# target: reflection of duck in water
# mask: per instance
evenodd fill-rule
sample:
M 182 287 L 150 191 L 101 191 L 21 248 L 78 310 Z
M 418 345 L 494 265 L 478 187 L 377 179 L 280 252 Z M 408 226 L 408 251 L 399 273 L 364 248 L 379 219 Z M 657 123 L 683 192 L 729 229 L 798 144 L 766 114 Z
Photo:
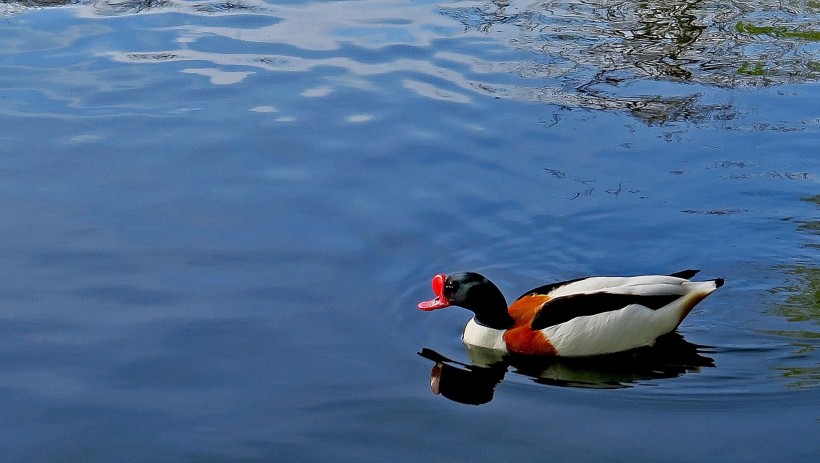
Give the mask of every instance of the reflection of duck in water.
M 494 284 L 480 274 L 468 272 L 434 276 L 432 286 L 437 298 L 418 304 L 419 309 L 429 311 L 455 305 L 469 309 L 475 314 L 465 328 L 462 339 L 468 345 L 514 354 L 570 357 L 591 356 L 625 351 L 654 344 L 658 337 L 674 331 L 696 305 L 723 284 L 723 279 L 695 282 L 689 280 L 699 271 L 687 270 L 670 275 L 654 275 L 627 277 L 591 277 L 549 284 L 524 293 L 508 307 L 504 296 Z
M 422 349 L 419 355 L 435 362 L 430 381 L 433 392 L 460 403 L 479 405 L 489 402 L 493 397 L 495 386 L 502 381 L 507 371 L 512 368 L 518 373 L 531 377 L 538 383 L 560 386 L 590 388 L 625 388 L 639 381 L 677 377 L 689 372 L 699 371 L 700 367 L 714 367 L 713 359 L 698 354 L 700 346 L 687 342 L 679 333 L 671 333 L 658 338 L 654 346 L 635 349 L 625 352 L 598 356 L 574 358 L 506 355 L 498 351 L 466 345 L 472 364 L 466 364 L 449 359 L 430 349 Z

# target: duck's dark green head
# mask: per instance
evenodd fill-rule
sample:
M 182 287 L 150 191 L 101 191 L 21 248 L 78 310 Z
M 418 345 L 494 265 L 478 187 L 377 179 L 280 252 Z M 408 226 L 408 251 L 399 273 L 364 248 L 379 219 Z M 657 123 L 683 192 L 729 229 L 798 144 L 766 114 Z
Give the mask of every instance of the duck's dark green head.
M 507 304 L 503 295 L 496 285 L 482 275 L 474 272 L 460 272 L 449 275 L 439 274 L 432 279 L 432 288 L 437 298 L 417 304 L 420 310 L 430 311 L 455 305 L 473 311 L 477 322 L 486 326 L 499 329 L 505 329 L 512 325 L 512 320 L 507 311 Z

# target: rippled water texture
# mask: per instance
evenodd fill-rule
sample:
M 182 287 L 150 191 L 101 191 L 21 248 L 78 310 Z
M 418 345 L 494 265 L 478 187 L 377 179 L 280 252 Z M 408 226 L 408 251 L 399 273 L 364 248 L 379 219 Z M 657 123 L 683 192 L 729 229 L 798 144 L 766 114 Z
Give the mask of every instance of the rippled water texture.
M 587 1 L 541 2 L 325 1 L 25 1 L 0 3 L 0 231 L 0 460 L 9 462 L 122 461 L 815 461 L 820 453 L 820 194 L 817 152 L 820 142 L 820 6 L 819 2 Z M 478 270 L 497 282 L 509 299 L 546 282 L 597 274 L 667 273 L 700 267 L 700 278 L 726 277 L 726 283 L 652 350 L 584 361 L 495 361 L 489 353 L 466 349 L 459 337 L 469 314 L 461 309 L 421 313 L 415 303 L 431 297 L 430 278 L 441 271 Z

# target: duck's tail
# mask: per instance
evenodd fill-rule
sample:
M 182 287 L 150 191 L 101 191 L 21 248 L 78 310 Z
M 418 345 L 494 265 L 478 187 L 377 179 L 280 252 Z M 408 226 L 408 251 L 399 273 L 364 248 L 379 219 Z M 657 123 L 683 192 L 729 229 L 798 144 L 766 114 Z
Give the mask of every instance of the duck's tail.
M 681 303 L 681 310 L 678 325 L 682 322 L 685 317 L 691 312 L 694 307 L 713 292 L 725 284 L 725 280 L 722 278 L 718 278 L 699 282 L 688 282 L 683 284 L 689 286 L 690 290 Z

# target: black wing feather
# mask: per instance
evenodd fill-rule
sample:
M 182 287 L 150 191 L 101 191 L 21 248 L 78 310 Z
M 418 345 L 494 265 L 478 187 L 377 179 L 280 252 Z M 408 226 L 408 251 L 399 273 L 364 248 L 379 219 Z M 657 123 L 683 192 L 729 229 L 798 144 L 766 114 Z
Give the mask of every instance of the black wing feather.
M 534 330 L 539 330 L 560 324 L 581 316 L 588 316 L 618 310 L 628 305 L 637 304 L 653 310 L 657 310 L 682 296 L 678 295 L 643 295 L 615 294 L 603 292 L 597 292 L 588 294 L 581 294 L 558 297 L 547 301 L 533 319 L 530 327 Z
M 701 270 L 693 269 L 689 269 L 677 272 L 676 272 L 669 275 L 669 276 L 681 278 L 689 280 L 690 279 L 696 275 Z

